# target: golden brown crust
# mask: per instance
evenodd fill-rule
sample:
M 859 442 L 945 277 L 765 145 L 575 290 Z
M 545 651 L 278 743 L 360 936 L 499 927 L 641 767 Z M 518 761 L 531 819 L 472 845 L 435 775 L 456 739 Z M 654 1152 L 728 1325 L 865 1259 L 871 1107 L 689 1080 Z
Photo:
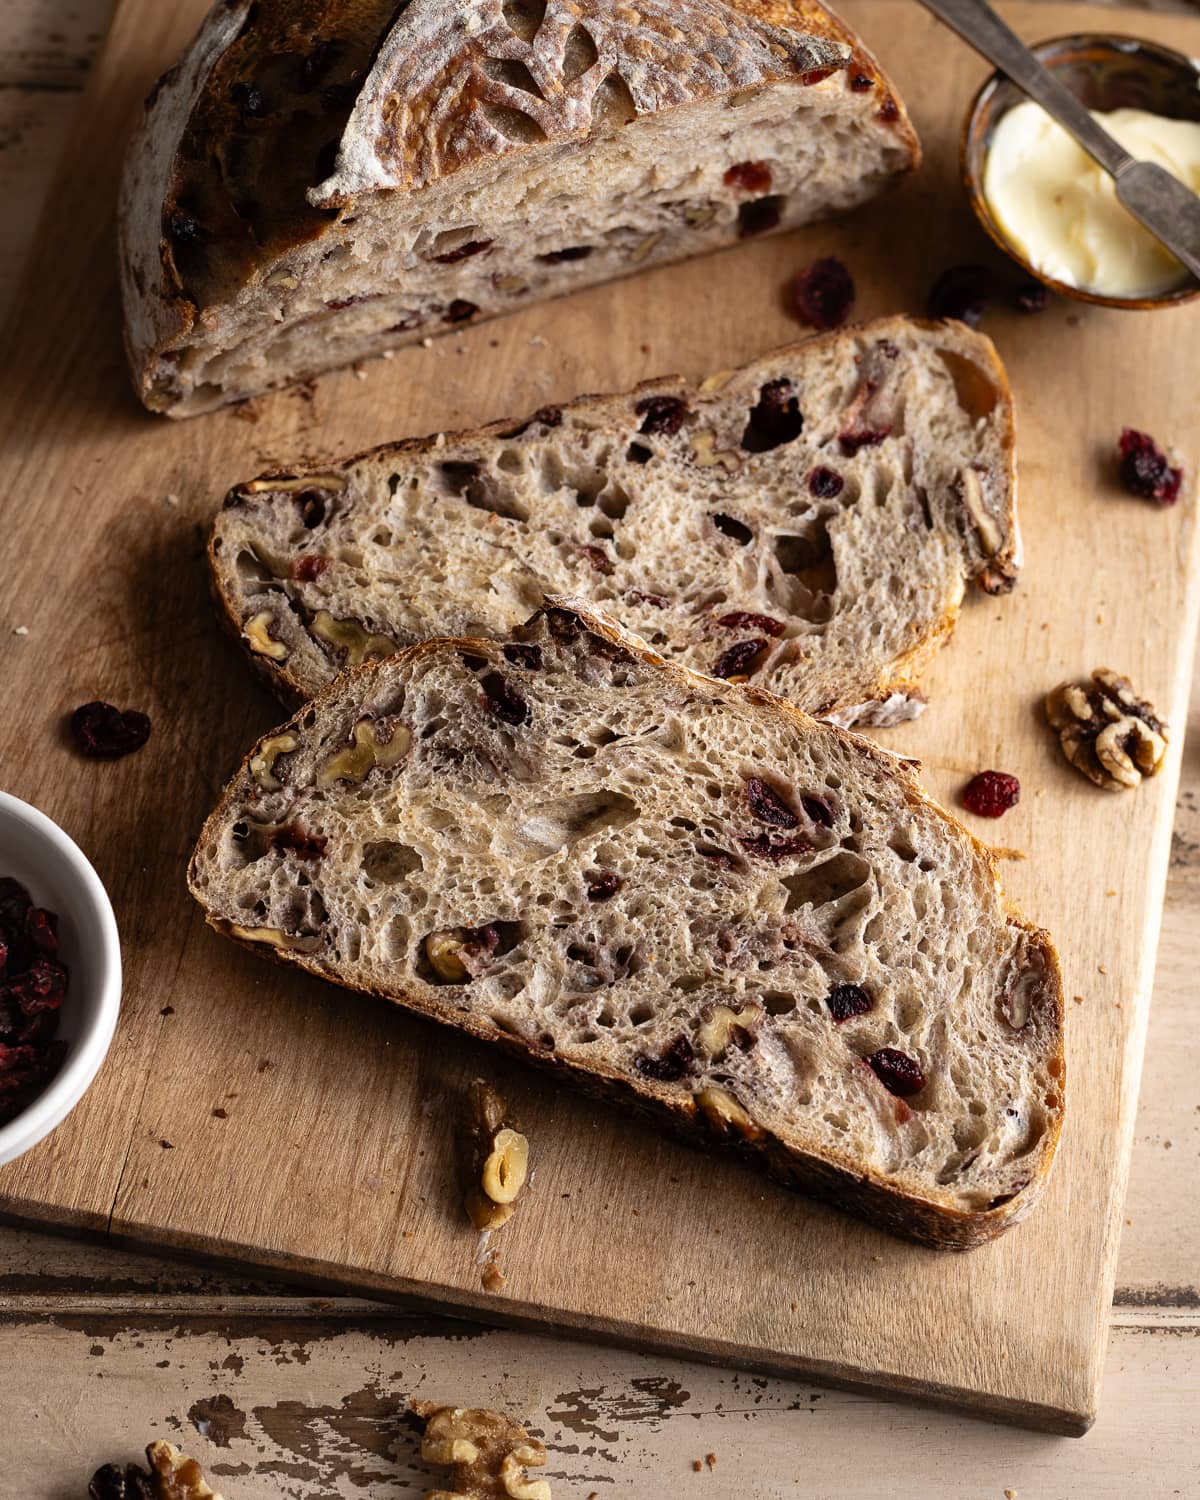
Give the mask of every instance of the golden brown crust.
M 883 1174 L 832 1151 L 822 1156 L 796 1150 L 770 1134 L 740 1140 L 735 1131 L 713 1136 L 695 1102 L 646 1077 L 620 1073 L 597 1059 L 584 1069 L 574 1067 L 555 1054 L 533 1049 L 487 1020 L 464 1010 L 450 1016 L 429 998 L 418 994 L 391 994 L 371 985 L 363 990 L 501 1048 L 525 1062 L 556 1072 L 585 1093 L 633 1107 L 687 1144 L 697 1145 L 698 1126 L 704 1134 L 700 1145 L 724 1144 L 754 1158 L 774 1179 L 855 1214 L 889 1232 L 936 1249 L 970 1249 L 989 1242 L 1028 1215 L 1046 1185 L 1061 1129 L 1062 1108 L 1054 1109 L 1027 1184 L 1015 1197 L 984 1210 L 968 1211 L 900 1190 Z M 808 727 L 818 722 L 799 708 L 759 687 L 741 688 L 703 676 L 666 660 L 582 600 L 551 598 L 546 607 L 569 610 L 594 635 L 658 668 L 682 686 L 745 696 Z M 901 781 L 906 799 L 948 821 L 985 862 L 999 890 L 998 863 L 992 851 L 922 788 L 913 764 L 857 734 L 823 722 L 822 730 L 843 736 L 859 753 Z M 1043 995 L 1054 1013 L 1042 1019 L 1053 1046 L 1050 1070 L 1065 1091 L 1064 1010 L 1059 958 L 1048 933 L 1026 921 L 1005 897 L 1009 925 L 1020 929 L 1045 963 Z M 487 652 L 495 643 L 458 639 L 426 642 L 406 648 L 390 659 L 349 668 L 303 711 L 319 710 L 325 698 L 344 694 L 356 679 L 366 683 L 374 673 L 446 648 Z M 196 886 L 196 853 L 213 840 L 227 818 L 240 777 L 248 774 L 257 745 L 249 751 L 202 831 L 188 871 L 189 887 L 215 928 L 262 956 L 265 946 L 242 937 L 206 906 Z M 267 947 L 270 956 L 340 983 L 313 954 Z M 299 716 L 272 732 L 274 736 L 299 723 Z

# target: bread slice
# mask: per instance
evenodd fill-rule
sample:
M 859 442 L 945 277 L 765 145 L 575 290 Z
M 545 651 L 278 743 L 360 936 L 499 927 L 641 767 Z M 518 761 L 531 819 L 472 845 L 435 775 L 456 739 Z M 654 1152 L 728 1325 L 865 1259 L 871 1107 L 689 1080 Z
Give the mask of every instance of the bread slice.
M 930 1246 L 961 1249 L 990 1239 L 1026 1214 L 1044 1186 L 1060 1128 L 1064 1080 L 1061 981 L 1052 943 L 1005 904 L 990 853 L 922 792 L 911 765 L 754 687 L 739 688 L 671 665 L 583 603 L 558 600 L 513 641 L 435 640 L 350 671 L 251 752 L 204 827 L 189 869 L 190 888 L 213 925 L 264 954 L 390 1000 L 559 1071 L 564 1078 L 644 1109 L 691 1140 L 741 1144 L 784 1180 Z
M 993 592 L 1013 586 L 1017 567 L 1012 408 L 1004 373 L 990 341 L 962 326 L 893 318 L 784 349 L 692 390 L 680 380 L 655 381 L 627 394 L 543 410 L 526 422 L 384 447 L 323 473 L 264 478 L 233 489 L 215 523 L 209 552 L 218 594 L 251 656 L 288 699 L 312 695 L 344 665 L 438 635 L 505 637 L 552 593 L 585 593 L 663 653 L 695 669 L 757 683 L 838 722 L 891 723 L 921 711 L 915 678 L 953 626 L 969 578 Z
M 190 51 L 154 90 L 127 157 L 119 214 L 127 347 L 138 395 L 153 410 L 189 415 L 548 297 L 844 210 L 873 196 L 917 165 L 920 151 L 906 113 L 877 65 L 840 21 L 810 0 L 411 0 L 224 0 L 215 6 Z

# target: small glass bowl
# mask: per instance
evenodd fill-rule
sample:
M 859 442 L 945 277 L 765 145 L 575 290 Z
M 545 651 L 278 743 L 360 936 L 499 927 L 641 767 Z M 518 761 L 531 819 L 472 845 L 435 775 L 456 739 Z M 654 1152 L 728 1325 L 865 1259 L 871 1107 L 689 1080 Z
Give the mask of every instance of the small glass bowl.
M 1047 40 L 1030 47 L 1036 58 L 1091 110 L 1108 111 L 1124 107 L 1138 108 L 1172 118 L 1200 121 L 1200 64 L 1169 47 L 1123 35 L 1082 33 Z M 1141 310 L 1179 305 L 1200 296 L 1200 284 L 1194 278 L 1152 297 L 1113 297 L 1080 288 L 1048 276 L 1030 264 L 1008 238 L 991 211 L 982 187 L 986 158 L 997 123 L 1008 110 L 1029 97 L 998 70 L 988 78 L 975 96 L 964 126 L 961 143 L 961 171 L 968 198 L 981 225 L 994 242 L 1033 277 L 1057 294 L 1108 307 Z

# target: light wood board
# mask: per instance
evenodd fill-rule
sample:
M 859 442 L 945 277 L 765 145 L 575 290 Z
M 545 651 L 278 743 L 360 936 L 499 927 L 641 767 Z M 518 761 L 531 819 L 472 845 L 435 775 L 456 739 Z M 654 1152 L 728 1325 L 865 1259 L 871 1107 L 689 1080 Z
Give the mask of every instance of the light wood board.
M 1060 677 L 1106 661 L 1127 671 L 1180 724 L 1195 615 L 1186 584 L 1195 570 L 1195 310 L 1138 317 L 1061 305 L 1035 320 L 998 311 L 987 323 L 1008 361 L 1020 407 L 1023 508 L 1030 558 L 1022 588 L 1007 601 L 976 600 L 928 681 L 934 706 L 888 741 L 925 759 L 929 786 L 948 799 L 974 769 L 993 764 L 1021 775 L 1026 796 L 999 831 L 1031 857 L 1009 867 L 1008 885 L 1060 941 L 1069 991 L 1070 1117 L 1053 1186 L 1034 1220 L 991 1248 L 953 1259 L 911 1249 L 643 1131 L 528 1074 L 502 1069 L 538 1152 L 537 1191 L 502 1238 L 503 1294 L 483 1291 L 473 1237 L 461 1230 L 446 1139 L 454 1092 L 482 1055 L 382 1006 L 267 967 L 206 931 L 183 890 L 183 863 L 200 820 L 247 742 L 279 717 L 214 625 L 200 552 L 203 524 L 226 485 L 264 465 L 499 415 L 677 367 L 693 376 L 796 336 L 780 296 L 787 275 L 819 253 L 839 252 L 858 276 L 862 315 L 922 306 L 928 281 L 945 264 L 986 253 L 955 186 L 954 138 L 969 92 L 985 71 L 910 4 L 863 0 L 845 8 L 893 70 L 927 144 L 927 167 L 902 195 L 844 223 L 603 289 L 321 383 L 313 402 L 292 394 L 180 427 L 143 417 L 126 393 L 112 271 L 111 214 L 119 141 L 135 100 L 186 39 L 201 7 L 123 0 L 46 220 L 27 290 L 5 340 L 0 517 L 1 783 L 55 815 L 92 855 L 113 896 L 126 944 L 124 1021 L 104 1074 L 72 1118 L 44 1145 L 0 1174 L 0 1202 L 11 1215 L 278 1268 L 345 1287 L 444 1302 L 480 1314 L 949 1401 L 1060 1431 L 1082 1431 L 1094 1414 L 1179 760 L 1134 797 L 1106 798 L 1066 770 L 1037 719 L 1038 697 Z M 1186 501 L 1168 514 L 1120 496 L 1106 470 L 1111 440 L 1124 423 L 1150 428 L 1180 444 L 1190 473 Z M 62 715 L 92 695 L 149 710 L 157 732 L 144 753 L 110 767 L 80 763 L 61 736 Z M 1028 36 L 1106 25 L 1200 48 L 1198 23 L 1039 4 L 1009 11 Z

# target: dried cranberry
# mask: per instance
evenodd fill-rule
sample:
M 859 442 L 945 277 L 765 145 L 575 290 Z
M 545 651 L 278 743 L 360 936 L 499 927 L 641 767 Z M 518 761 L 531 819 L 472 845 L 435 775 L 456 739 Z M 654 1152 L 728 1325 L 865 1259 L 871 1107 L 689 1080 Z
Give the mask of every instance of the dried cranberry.
M 234 84 L 230 92 L 231 99 L 243 117 L 260 118 L 268 114 L 268 102 L 263 90 L 254 84 L 242 81 Z
M 58 951 L 57 916 L 53 913 L 41 908 L 31 908 L 28 914 L 26 928 L 33 947 L 44 956 L 53 957 Z
M 753 638 L 735 644 L 722 653 L 713 666 L 712 673 L 715 677 L 726 679 L 742 675 L 750 671 L 757 657 L 767 648 L 768 642 L 762 638 Z
M 811 86 L 819 83 L 832 76 L 836 70 L 831 67 L 822 67 L 803 71 L 798 76 L 799 83 L 803 86 Z
M 917 1061 L 897 1049 L 884 1047 L 864 1059 L 888 1091 L 898 1097 L 908 1097 L 917 1093 L 925 1087 L 926 1080 Z
M 993 290 L 993 274 L 984 266 L 968 264 L 946 269 L 935 281 L 929 293 L 928 304 L 929 317 L 937 319 L 953 318 L 976 328 L 984 316 Z
M 759 777 L 749 777 L 746 782 L 747 796 L 752 813 L 759 820 L 777 827 L 790 829 L 798 826 L 799 818 L 770 786 Z
M 850 87 L 852 91 L 859 92 L 864 92 L 870 89 L 874 86 L 875 80 L 871 75 L 861 72 L 853 74 L 850 80 Z
M 117 1464 L 107 1464 L 95 1472 L 89 1484 L 88 1491 L 89 1500 L 155 1500 L 159 1492 L 156 1482 L 149 1472 L 131 1463 L 123 1470 Z
M 563 412 L 561 408 L 556 406 L 545 406 L 536 411 L 531 419 L 531 424 L 540 424 L 549 429 L 557 429 L 563 422 Z
M 1045 284 L 1035 280 L 1028 280 L 1018 284 L 1014 290 L 1013 297 L 1017 310 L 1025 314 L 1031 315 L 1041 313 L 1047 308 L 1049 301 L 1049 291 Z
M 0 928 L 5 928 L 12 932 L 24 930 L 30 913 L 33 909 L 32 899 L 26 888 L 18 881 L 11 877 L 0 877 Z
M 841 326 L 846 320 L 854 304 L 856 293 L 854 282 L 846 266 L 837 258 L 827 257 L 818 260 L 797 275 L 793 284 L 793 297 L 797 314 L 802 322 L 819 330 L 831 330 Z
M 167 222 L 168 233 L 172 240 L 180 244 L 195 244 L 201 239 L 201 230 L 198 221 L 190 215 L 182 212 L 175 212 L 170 215 Z
M 835 986 L 830 991 L 826 1002 L 833 1021 L 839 1024 L 853 1017 L 869 1012 L 873 1007 L 873 1003 L 867 991 L 857 984 L 843 983 Z
M 15 1000 L 24 1015 L 32 1016 L 42 1011 L 57 1009 L 61 1004 L 66 992 L 68 978 L 66 969 L 54 959 L 37 957 L 22 974 L 6 983 L 5 990 Z
M 877 118 L 883 123 L 887 124 L 894 123 L 899 117 L 899 107 L 894 99 L 888 98 L 877 112 Z
M 323 857 L 327 846 L 327 837 L 307 832 L 299 824 L 293 823 L 275 829 L 271 834 L 270 841 L 272 849 L 284 852 L 294 852 L 301 861 L 316 861 Z
M 622 888 L 623 882 L 619 876 L 613 871 L 601 871 L 587 878 L 587 894 L 589 900 L 602 902 L 611 899 Z
M 488 966 L 499 945 L 500 935 L 495 926 L 490 924 L 474 928 L 464 929 L 464 939 L 459 950 L 459 957 L 472 977 L 478 977 Z
M 669 601 L 663 596 L 638 590 L 633 588 L 626 593 L 626 599 L 628 603 L 633 604 L 642 603 L 654 608 L 659 609 L 667 607 Z
M 656 1056 L 642 1053 L 635 1056 L 633 1065 L 637 1071 L 647 1078 L 662 1082 L 676 1082 L 692 1071 L 694 1062 L 694 1050 L 688 1038 L 681 1034 Z
M 309 582 L 314 581 L 323 575 L 330 565 L 330 558 L 319 554 L 304 554 L 293 561 L 291 569 L 291 575 L 294 581 Z
M 576 246 L 565 248 L 557 251 L 539 255 L 537 258 L 541 263 L 552 264 L 566 263 L 586 259 L 593 253 L 594 247 L 590 246 Z
M 528 706 L 499 673 L 486 674 L 481 683 L 485 705 L 502 721 L 513 726 L 520 726 L 527 722 L 530 716 Z
M 135 710 L 122 711 L 106 703 L 95 701 L 83 705 L 75 711 L 70 720 L 70 727 L 79 748 L 84 755 L 93 758 L 118 758 L 139 750 L 148 740 L 151 728 L 150 719 L 144 714 Z
M 489 249 L 494 242 L 490 240 L 469 241 L 455 249 L 433 257 L 434 261 L 439 264 L 453 264 L 482 253 Z
M 734 611 L 718 618 L 716 623 L 725 628 L 739 630 L 754 629 L 772 637 L 777 637 L 782 634 L 786 627 L 783 622 L 761 614 L 743 611 Z
M 1182 480 L 1182 468 L 1171 467 L 1165 454 L 1150 435 L 1130 428 L 1124 428 L 1118 444 L 1119 473 L 1122 484 L 1131 493 L 1139 497 L 1156 501 L 1163 506 L 1173 505 L 1178 498 Z
M 679 397 L 662 395 L 643 398 L 635 405 L 635 413 L 644 418 L 638 431 L 643 435 L 653 435 L 672 436 L 679 432 L 689 411 L 687 403 Z
M 781 220 L 784 198 L 779 195 L 754 199 L 741 205 L 738 211 L 738 238 L 747 238 L 772 231 L 777 228 Z
M 613 573 L 613 562 L 600 546 L 592 545 L 584 545 L 580 550 L 594 571 L 601 574 L 607 575 Z
M 761 388 L 758 401 L 749 414 L 748 422 L 741 439 L 741 446 L 749 452 L 759 453 L 773 450 L 798 438 L 803 428 L 803 419 L 791 380 L 780 378 L 767 383 Z
M 808 485 L 810 492 L 814 497 L 823 499 L 836 497 L 844 487 L 844 478 L 835 471 L 825 466 L 817 466 L 808 475 Z
M 964 789 L 962 795 L 962 802 L 968 810 L 982 817 L 997 818 L 1019 802 L 1020 786 L 1017 777 L 989 769 L 974 776 Z
M 505 657 L 511 664 L 520 666 L 528 670 L 541 670 L 543 663 L 542 652 L 539 646 L 520 643 L 507 643 L 502 650 Z
M 773 180 L 771 170 L 765 162 L 757 161 L 747 161 L 732 165 L 724 174 L 725 185 L 738 191 L 755 195 L 761 195 L 770 192 Z
M 813 794 L 802 794 L 800 800 L 804 811 L 812 823 L 818 826 L 829 828 L 833 826 L 835 819 L 834 811 L 826 800 Z
M 889 425 L 881 428 L 847 430 L 839 435 L 839 443 L 841 450 L 846 457 L 853 457 L 861 448 L 880 445 L 891 433 L 893 427 Z
M 812 846 L 806 839 L 799 837 L 780 839 L 773 839 L 768 833 L 749 838 L 739 837 L 738 842 L 749 855 L 776 863 L 804 855 L 812 852 Z
M 455 324 L 466 321 L 475 316 L 480 311 L 477 305 L 465 299 L 453 299 L 443 314 L 443 321 L 451 324 Z

